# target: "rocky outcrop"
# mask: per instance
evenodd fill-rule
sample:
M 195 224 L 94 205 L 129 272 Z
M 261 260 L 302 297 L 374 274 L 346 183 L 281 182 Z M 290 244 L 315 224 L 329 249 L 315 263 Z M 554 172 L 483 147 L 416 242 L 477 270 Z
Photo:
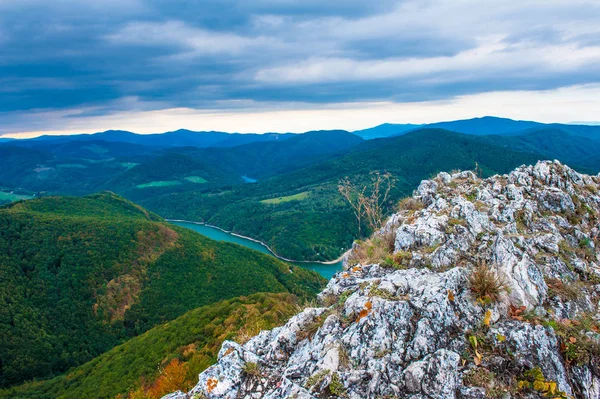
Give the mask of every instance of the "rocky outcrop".
M 243 345 L 232 342 L 223 343 L 218 362 L 200 375 L 198 384 L 190 393 L 174 393 L 168 398 L 409 398 L 414 399 L 437 398 L 600 398 L 600 337 L 599 322 L 600 270 L 597 246 L 600 242 L 600 178 L 583 175 L 557 162 L 541 162 L 534 166 L 522 166 L 508 175 L 479 179 L 472 172 L 441 173 L 432 180 L 423 181 L 415 192 L 412 205 L 392 216 L 382 230 L 368 242 L 358 243 L 343 272 L 338 273 L 319 296 L 320 307 L 309 307 L 278 328 L 262 332 Z M 360 246 L 390 247 L 389 253 L 374 263 L 361 256 Z

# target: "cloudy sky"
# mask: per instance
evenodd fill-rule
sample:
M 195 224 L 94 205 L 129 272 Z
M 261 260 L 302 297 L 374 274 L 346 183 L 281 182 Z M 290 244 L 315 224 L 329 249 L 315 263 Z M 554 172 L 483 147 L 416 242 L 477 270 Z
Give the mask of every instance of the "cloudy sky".
M 319 128 L 342 128 L 353 130 L 385 122 L 418 123 L 491 115 L 551 122 L 600 121 L 600 2 L 596 0 L 364 0 L 101 0 L 0 0 L 0 135 L 19 136 L 123 129 L 141 132 L 158 132 L 180 128 L 250 132 L 281 131 L 299 132 Z

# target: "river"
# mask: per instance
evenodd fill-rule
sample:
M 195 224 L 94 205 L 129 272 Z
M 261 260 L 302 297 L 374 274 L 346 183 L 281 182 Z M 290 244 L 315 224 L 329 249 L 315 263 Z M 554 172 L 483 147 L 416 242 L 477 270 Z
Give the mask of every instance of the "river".
M 177 221 L 171 221 L 172 224 L 191 229 L 207 237 L 217 241 L 223 241 L 235 243 L 260 252 L 272 255 L 273 254 L 267 247 L 260 243 L 249 239 L 237 236 L 214 227 L 196 223 Z M 316 271 L 324 277 L 330 279 L 334 274 L 342 269 L 342 261 L 332 264 L 324 264 L 312 262 L 305 262 L 293 263 L 296 265 L 308 269 Z

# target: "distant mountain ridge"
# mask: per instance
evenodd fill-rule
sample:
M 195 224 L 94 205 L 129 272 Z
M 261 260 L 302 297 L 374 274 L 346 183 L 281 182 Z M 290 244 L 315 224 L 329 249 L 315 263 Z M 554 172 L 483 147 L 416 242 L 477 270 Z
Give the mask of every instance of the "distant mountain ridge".
M 41 143 L 69 141 L 88 141 L 101 140 L 109 142 L 119 142 L 158 147 L 177 147 L 192 146 L 201 148 L 214 147 L 232 147 L 257 142 L 281 141 L 307 133 L 232 133 L 216 131 L 194 131 L 186 129 L 180 129 L 161 133 L 141 134 L 119 130 L 111 130 L 90 134 L 85 134 L 50 136 L 42 136 L 30 139 L 18 139 L 0 138 L 0 144 L 10 142 L 25 146 L 36 146 Z M 438 128 L 473 135 L 498 135 L 502 136 L 519 135 L 528 130 L 546 128 L 557 128 L 572 134 L 600 140 L 600 125 L 594 124 L 581 124 L 545 123 L 492 116 L 482 116 L 468 119 L 436 122 L 427 124 L 408 124 L 385 123 L 369 128 L 348 132 L 367 140 L 395 136 L 404 134 L 422 128 Z
M 256 142 L 284 140 L 295 135 L 291 133 L 269 133 L 261 134 L 249 133 L 245 134 L 239 133 L 231 133 L 212 131 L 202 131 L 198 132 L 184 129 L 162 133 L 146 134 L 139 134 L 127 131 L 115 130 L 111 130 L 90 134 L 86 134 L 51 136 L 42 136 L 30 139 L 10 140 L 25 146 L 38 146 L 42 144 L 78 141 L 93 141 L 100 140 L 110 142 L 118 142 L 149 146 L 152 147 L 180 147 L 185 146 L 208 147 L 227 147 Z
M 370 128 L 354 131 L 352 133 L 367 140 L 372 139 L 381 138 L 399 135 L 419 128 L 425 126 L 421 124 L 397 124 L 386 123 Z

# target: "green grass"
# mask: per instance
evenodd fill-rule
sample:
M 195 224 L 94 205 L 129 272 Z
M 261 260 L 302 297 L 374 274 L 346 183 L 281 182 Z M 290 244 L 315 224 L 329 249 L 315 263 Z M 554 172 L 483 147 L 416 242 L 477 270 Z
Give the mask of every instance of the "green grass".
M 85 169 L 88 167 L 82 164 L 71 164 L 67 163 L 65 164 L 58 164 L 57 167 L 60 168 L 80 169 Z
M 305 199 L 309 196 L 310 192 L 309 191 L 305 191 L 297 194 L 288 196 L 269 199 L 260 201 L 261 203 L 268 204 L 279 204 L 294 201 L 300 201 Z
M 183 184 L 179 181 L 175 180 L 170 180 L 168 181 L 155 181 L 136 185 L 136 187 L 141 189 L 146 188 L 162 187 L 173 186 Z
M 184 178 L 184 179 L 190 182 L 200 184 L 207 183 L 207 180 L 199 176 L 188 176 Z
M 123 162 L 122 161 L 121 166 L 127 168 L 127 170 L 128 170 L 138 165 L 139 165 L 139 163 L 131 162 Z
M 14 194 L 13 193 L 0 191 L 0 202 L 9 201 L 11 202 L 21 200 L 31 199 L 32 197 L 30 196 Z

